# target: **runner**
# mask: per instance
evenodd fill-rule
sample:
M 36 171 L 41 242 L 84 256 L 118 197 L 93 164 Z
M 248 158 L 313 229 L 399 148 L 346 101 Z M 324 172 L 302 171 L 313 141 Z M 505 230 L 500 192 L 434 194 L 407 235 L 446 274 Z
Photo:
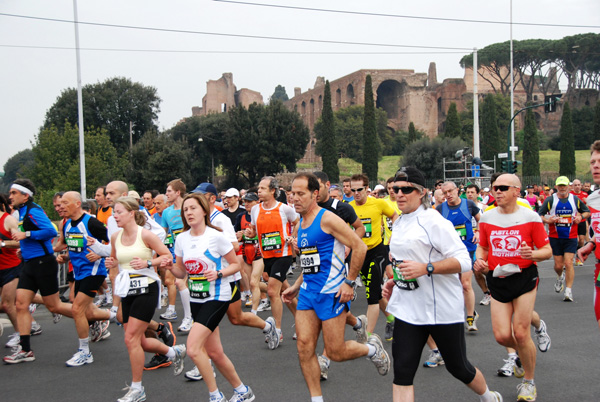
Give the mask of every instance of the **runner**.
M 582 220 L 578 226 L 578 232 L 577 230 L 578 240 L 577 249 L 581 248 L 589 238 L 588 233 L 589 233 L 588 226 L 588 219 Z M 587 204 L 588 192 L 583 191 L 583 187 L 581 182 L 578 178 L 573 181 L 573 189 L 570 193 L 579 198 L 583 203 Z M 576 255 L 575 262 L 575 266 L 582 266 L 583 262 Z
M 154 199 L 155 208 L 156 212 L 155 213 L 152 217 L 158 224 L 162 226 L 162 214 L 167 207 L 168 209 L 168 198 L 163 194 L 158 194 Z
M 382 240 L 382 223 L 384 217 L 390 218 L 393 223 L 399 216 L 387 201 L 368 197 L 366 192 L 369 182 L 368 177 L 364 174 L 356 174 L 351 177 L 351 190 L 354 195 L 354 200 L 349 203 L 354 208 L 357 215 L 361 220 L 365 228 L 365 234 L 362 239 L 368 248 L 367 254 L 361 270 L 361 278 L 364 285 L 368 302 L 367 315 L 368 322 L 367 329 L 368 334 L 374 332 L 380 309 L 387 315 L 386 310 L 387 300 L 381 298 L 381 288 L 385 266 L 388 264 L 388 256 Z
M 366 253 L 367 247 L 349 228 L 340 218 L 316 205 L 320 187 L 316 176 L 309 173 L 300 173 L 294 177 L 292 188 L 295 208 L 302 217 L 298 230 L 297 245 L 300 250 L 300 263 L 302 267 L 302 276 L 282 294 L 282 298 L 287 303 L 291 303 L 298 294 L 298 310 L 296 316 L 296 325 L 298 336 L 297 346 L 301 368 L 310 393 L 312 402 L 323 401 L 319 378 L 319 369 L 317 357 L 315 353 L 317 341 L 322 327 L 325 349 L 333 361 L 348 361 L 365 355 L 373 362 L 380 375 L 386 375 L 390 367 L 390 360 L 378 335 L 372 334 L 364 345 L 354 341 L 344 341 L 344 330 L 346 319 L 344 312 L 349 310 L 355 286 L 355 280 Z M 353 252 L 350 271 L 345 278 L 345 268 L 342 257 L 344 246 L 351 248 Z
M 347 178 L 343 180 L 343 202 L 349 203 L 350 202 L 354 200 L 354 195 L 352 191 L 351 190 L 352 186 L 351 185 L 351 178 Z
M 532 321 L 533 310 L 537 293 L 538 275 L 536 262 L 548 259 L 552 253 L 544 227 L 540 217 L 528 208 L 521 208 L 517 203 L 520 193 L 521 185 L 517 176 L 513 174 L 502 174 L 495 180 L 493 187 L 497 208 L 483 214 L 480 224 L 480 241 L 476 253 L 475 270 L 487 273 L 487 282 L 492 296 L 491 311 L 492 325 L 497 343 L 517 350 L 524 369 L 524 379 L 518 388 L 518 401 L 534 401 L 538 395 L 534 381 L 536 354 L 529 327 Z
M 112 209 L 107 200 L 106 199 L 106 186 L 101 186 L 96 189 L 95 195 L 95 199 L 98 205 L 97 216 L 95 217 L 105 225 L 107 224 L 108 219 L 112 214 Z
M 463 292 L 457 274 L 472 271 L 472 261 L 464 245 L 456 235 L 453 225 L 429 207 L 423 174 L 417 168 L 405 167 L 397 175 L 393 190 L 396 194 L 397 204 L 403 215 L 395 222 L 390 245 L 393 269 L 388 276 L 395 278 L 384 285 L 384 296 L 389 298 L 388 308 L 395 318 L 393 351 L 394 369 L 393 401 L 414 401 L 414 379 L 424 344 L 430 334 L 439 347 L 449 372 L 479 395 L 480 401 L 491 402 L 502 402 L 500 393 L 489 391 L 482 373 L 467 360 L 464 330 L 464 305 Z M 444 299 L 444 304 L 435 302 Z
M 59 297 L 58 278 L 58 266 L 53 251 L 51 241 L 57 235 L 57 231 L 41 207 L 33 201 L 36 190 L 34 184 L 28 179 L 17 179 L 11 186 L 9 196 L 12 206 L 19 210 L 19 217 L 18 230 L 12 230 L 12 240 L 20 242 L 21 254 L 23 261 L 16 292 L 17 328 L 20 335 L 20 344 L 13 349 L 13 354 L 3 358 L 4 362 L 12 364 L 17 363 L 34 361 L 35 357 L 30 345 L 31 322 L 32 318 L 29 307 L 37 291 L 40 291 L 44 304 L 50 312 L 71 317 L 71 305 L 62 302 Z
M 189 194 L 183 202 L 184 230 L 175 245 L 176 265 L 166 264 L 176 277 L 182 279 L 188 276 L 188 286 L 190 290 L 193 312 L 194 323 L 188 337 L 188 352 L 206 382 L 211 402 L 228 402 L 217 386 L 208 357 L 234 388 L 234 394 L 230 401 L 237 402 L 255 400 L 252 389 L 242 383 L 232 363 L 224 353 L 220 337 L 219 324 L 229 306 L 229 302 L 232 296 L 228 277 L 233 275 L 241 269 L 237 262 L 234 249 L 228 238 L 223 235 L 220 229 L 209 222 L 210 208 L 206 198 L 199 194 Z
M 479 305 L 489 305 L 491 301 L 491 296 L 486 282 L 485 275 L 477 271 L 473 271 L 477 283 L 482 291 L 484 295 L 482 299 L 479 303 Z M 478 197 L 480 193 L 479 187 L 475 184 L 468 184 L 466 192 L 467 198 L 475 203 L 482 213 L 487 206 L 482 202 L 480 202 Z M 472 217 L 472 223 L 474 230 L 478 230 L 478 222 Z
M 126 395 L 117 401 L 122 402 L 135 402 L 147 400 L 142 381 L 144 365 L 144 351 L 165 355 L 173 362 L 175 375 L 179 375 L 183 370 L 183 360 L 186 354 L 185 345 L 167 346 L 152 338 L 147 338 L 144 334 L 159 302 L 161 283 L 154 267 L 172 262 L 170 253 L 159 237 L 144 228 L 146 217 L 140 210 L 136 200 L 131 197 L 121 197 L 115 202 L 113 219 L 121 230 L 112 235 L 111 242 L 111 257 L 106 259 L 106 265 L 110 268 L 115 268 L 121 271 L 115 283 L 115 293 L 122 297 L 121 310 L 125 335 L 125 343 L 128 349 L 132 375 L 132 382 Z M 153 259 L 153 251 L 160 255 Z
M 154 198 L 158 195 L 158 191 L 156 190 L 146 190 L 143 194 L 142 200 L 144 206 L 148 212 L 150 216 L 153 216 L 156 212 L 155 204 L 154 202 Z
M 569 181 L 566 176 L 559 176 L 556 181 L 558 192 L 547 198 L 538 212 L 544 223 L 548 224 L 549 230 L 550 243 L 554 260 L 554 269 L 557 275 L 555 286 L 555 292 L 560 293 L 564 290 L 564 301 L 573 302 L 572 288 L 574 281 L 573 257 L 577 251 L 578 226 L 582 221 L 585 228 L 585 221 L 590 215 L 589 209 L 581 199 L 568 192 Z

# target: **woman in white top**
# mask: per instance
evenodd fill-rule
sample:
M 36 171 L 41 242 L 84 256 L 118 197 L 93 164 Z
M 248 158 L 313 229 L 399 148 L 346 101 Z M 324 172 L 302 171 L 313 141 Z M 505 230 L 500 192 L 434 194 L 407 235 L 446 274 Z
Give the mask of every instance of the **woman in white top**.
M 120 305 L 125 333 L 125 343 L 129 353 L 132 375 L 132 383 L 128 393 L 117 401 L 122 402 L 135 402 L 147 400 L 142 383 L 142 376 L 144 365 L 144 351 L 166 355 L 174 363 L 176 376 L 183 370 L 183 359 L 185 355 L 185 345 L 167 346 L 156 339 L 144 337 L 145 332 L 158 304 L 160 293 L 160 280 L 154 267 L 171 258 L 169 250 L 157 236 L 143 227 L 147 218 L 140 212 L 138 202 L 133 197 L 121 197 L 116 201 L 113 215 L 118 226 L 122 229 L 112 235 L 111 242 L 112 251 L 110 257 L 106 259 L 106 268 L 114 268 L 118 265 L 121 272 L 117 278 L 115 288 L 124 288 L 126 292 Z M 153 252 L 159 255 L 153 259 Z
M 235 389 L 234 394 L 230 401 L 253 401 L 255 397 L 251 389 L 242 383 L 232 363 L 223 351 L 218 325 L 227 311 L 231 297 L 231 287 L 227 277 L 235 274 L 240 268 L 232 243 L 221 233 L 221 229 L 210 224 L 210 207 L 205 197 L 200 194 L 190 194 L 183 200 L 182 217 L 185 231 L 178 236 L 175 246 L 176 264 L 166 267 L 178 278 L 183 278 L 188 275 L 188 287 L 190 291 L 191 310 L 194 323 L 187 339 L 187 351 L 199 370 L 209 390 L 211 402 L 228 402 L 218 389 L 209 360 L 209 357 L 217 368 Z
M 477 394 L 482 402 L 502 402 L 500 393 L 490 391 L 482 374 L 467 360 L 464 332 L 464 303 L 461 283 L 458 277 L 459 272 L 471 272 L 471 261 L 469 255 L 452 224 L 429 206 L 423 174 L 417 168 L 406 167 L 397 173 L 393 187 L 398 207 L 402 212 L 401 217 L 395 221 L 390 242 L 390 256 L 394 272 L 388 272 L 388 277 L 394 277 L 384 285 L 383 296 L 390 299 L 387 310 L 395 317 L 393 353 L 394 363 L 393 402 L 414 401 L 414 389 L 413 382 L 423 348 L 430 334 L 438 346 L 448 370 Z

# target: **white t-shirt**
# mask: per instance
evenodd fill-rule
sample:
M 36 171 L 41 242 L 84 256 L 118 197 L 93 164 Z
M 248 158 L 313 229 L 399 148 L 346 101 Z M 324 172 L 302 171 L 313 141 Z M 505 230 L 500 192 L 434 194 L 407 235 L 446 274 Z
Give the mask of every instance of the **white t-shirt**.
M 202 303 L 214 300 L 228 302 L 231 298 L 231 289 L 229 277 L 224 277 L 212 282 L 202 281 L 203 276 L 202 273 L 213 270 L 218 271 L 222 270 L 225 266 L 226 261 L 222 257 L 232 250 L 233 246 L 224 234 L 208 226 L 202 236 L 192 236 L 189 230 L 184 232 L 179 235 L 175 244 L 175 255 L 182 258 L 186 270 L 188 274 L 188 287 L 190 290 L 190 301 L 193 303 Z
M 230 219 L 225 215 L 216 209 L 210 214 L 210 220 L 213 225 L 219 227 L 222 231 L 226 238 L 232 243 L 237 242 L 237 237 L 233 226 Z M 230 282 L 241 280 L 241 274 L 242 273 L 238 272 L 233 275 L 229 277 Z M 224 259 L 224 267 L 227 267 L 229 264 Z

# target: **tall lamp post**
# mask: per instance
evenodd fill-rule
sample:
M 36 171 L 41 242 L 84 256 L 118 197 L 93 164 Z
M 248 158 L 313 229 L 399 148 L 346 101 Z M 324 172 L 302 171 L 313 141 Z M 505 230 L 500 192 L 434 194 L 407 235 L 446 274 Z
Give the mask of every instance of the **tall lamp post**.
M 211 152 L 211 183 L 215 184 L 214 183 L 214 154 L 213 156 Z M 203 138 L 201 135 L 198 139 L 198 142 L 203 142 Z

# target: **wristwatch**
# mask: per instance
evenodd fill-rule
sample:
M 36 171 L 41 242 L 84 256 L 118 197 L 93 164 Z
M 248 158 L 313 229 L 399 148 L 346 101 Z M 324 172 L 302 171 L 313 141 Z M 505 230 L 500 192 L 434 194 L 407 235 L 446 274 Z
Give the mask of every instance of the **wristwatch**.
M 218 279 L 222 279 L 223 275 L 224 274 L 220 271 L 218 271 L 217 276 Z
M 434 267 L 432 263 L 428 263 L 427 266 L 427 270 L 428 276 L 432 276 L 431 275 L 434 271 Z
M 147 260 L 147 267 L 150 268 L 153 266 L 152 261 L 153 260 Z
M 26 231 L 25 234 L 26 238 L 30 238 L 31 234 L 31 231 Z
M 353 289 L 356 288 L 356 280 L 353 281 L 348 279 L 349 278 L 345 278 L 344 281 L 344 283 L 352 287 Z

